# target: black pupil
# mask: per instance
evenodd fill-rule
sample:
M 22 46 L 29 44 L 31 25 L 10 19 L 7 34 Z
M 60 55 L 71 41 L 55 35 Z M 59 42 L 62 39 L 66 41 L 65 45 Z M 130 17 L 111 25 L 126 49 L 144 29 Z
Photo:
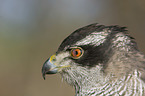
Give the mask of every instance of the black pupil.
M 75 51 L 75 55 L 79 54 L 78 53 L 78 51 Z

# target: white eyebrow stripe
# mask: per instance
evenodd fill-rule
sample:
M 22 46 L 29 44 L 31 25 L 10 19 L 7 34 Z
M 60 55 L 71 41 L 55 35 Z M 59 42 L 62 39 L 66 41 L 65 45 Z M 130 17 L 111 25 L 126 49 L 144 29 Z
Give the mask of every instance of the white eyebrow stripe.
M 91 45 L 98 46 L 103 43 L 106 39 L 105 38 L 107 37 L 108 33 L 106 32 L 94 32 L 92 33 L 81 40 L 75 43 L 74 46 L 78 45 L 76 46 L 81 45 L 86 45 L 90 44 Z

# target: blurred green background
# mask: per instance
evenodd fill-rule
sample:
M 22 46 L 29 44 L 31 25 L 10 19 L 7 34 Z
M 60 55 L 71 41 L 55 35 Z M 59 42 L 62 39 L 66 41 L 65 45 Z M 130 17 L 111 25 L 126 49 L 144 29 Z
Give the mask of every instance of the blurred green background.
M 78 28 L 82 27 L 89 24 L 97 22 L 101 24 L 110 25 L 114 25 L 127 26 L 131 35 L 135 37 L 141 50 L 145 53 L 145 18 L 145 0 L 0 0 L 0 96 L 74 96 L 75 94 L 74 88 L 70 86 L 65 82 L 62 82 L 61 76 L 59 74 L 47 76 L 46 80 L 43 80 L 41 73 L 41 67 L 45 60 L 55 52 L 60 44 L 63 40 L 65 38 L 72 32 Z

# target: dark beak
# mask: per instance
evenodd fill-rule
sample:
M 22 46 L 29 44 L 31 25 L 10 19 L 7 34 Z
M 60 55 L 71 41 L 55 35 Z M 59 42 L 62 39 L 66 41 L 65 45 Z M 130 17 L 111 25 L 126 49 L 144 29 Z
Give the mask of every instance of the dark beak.
M 51 59 L 50 61 L 50 58 L 43 64 L 42 71 L 42 75 L 45 81 L 45 75 L 48 74 L 56 74 L 57 72 L 57 67 L 56 69 L 57 66 L 53 64 L 55 63 L 52 63 Z

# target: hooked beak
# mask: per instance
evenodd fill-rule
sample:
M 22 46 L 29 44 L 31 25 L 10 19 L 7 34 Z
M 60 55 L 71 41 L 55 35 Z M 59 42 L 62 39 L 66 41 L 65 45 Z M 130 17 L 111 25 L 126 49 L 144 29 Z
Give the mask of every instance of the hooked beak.
M 70 65 L 61 64 L 63 65 L 59 64 L 56 64 L 57 59 L 56 61 L 56 55 L 53 55 L 47 60 L 46 61 L 43 65 L 42 70 L 42 75 L 45 81 L 45 75 L 48 74 L 55 74 L 59 72 L 64 68 L 70 67 Z
M 58 71 L 58 69 L 54 62 L 55 60 L 55 55 L 53 55 L 47 60 L 46 61 L 43 65 L 42 70 L 42 75 L 45 81 L 45 75 L 48 74 L 56 74 Z

